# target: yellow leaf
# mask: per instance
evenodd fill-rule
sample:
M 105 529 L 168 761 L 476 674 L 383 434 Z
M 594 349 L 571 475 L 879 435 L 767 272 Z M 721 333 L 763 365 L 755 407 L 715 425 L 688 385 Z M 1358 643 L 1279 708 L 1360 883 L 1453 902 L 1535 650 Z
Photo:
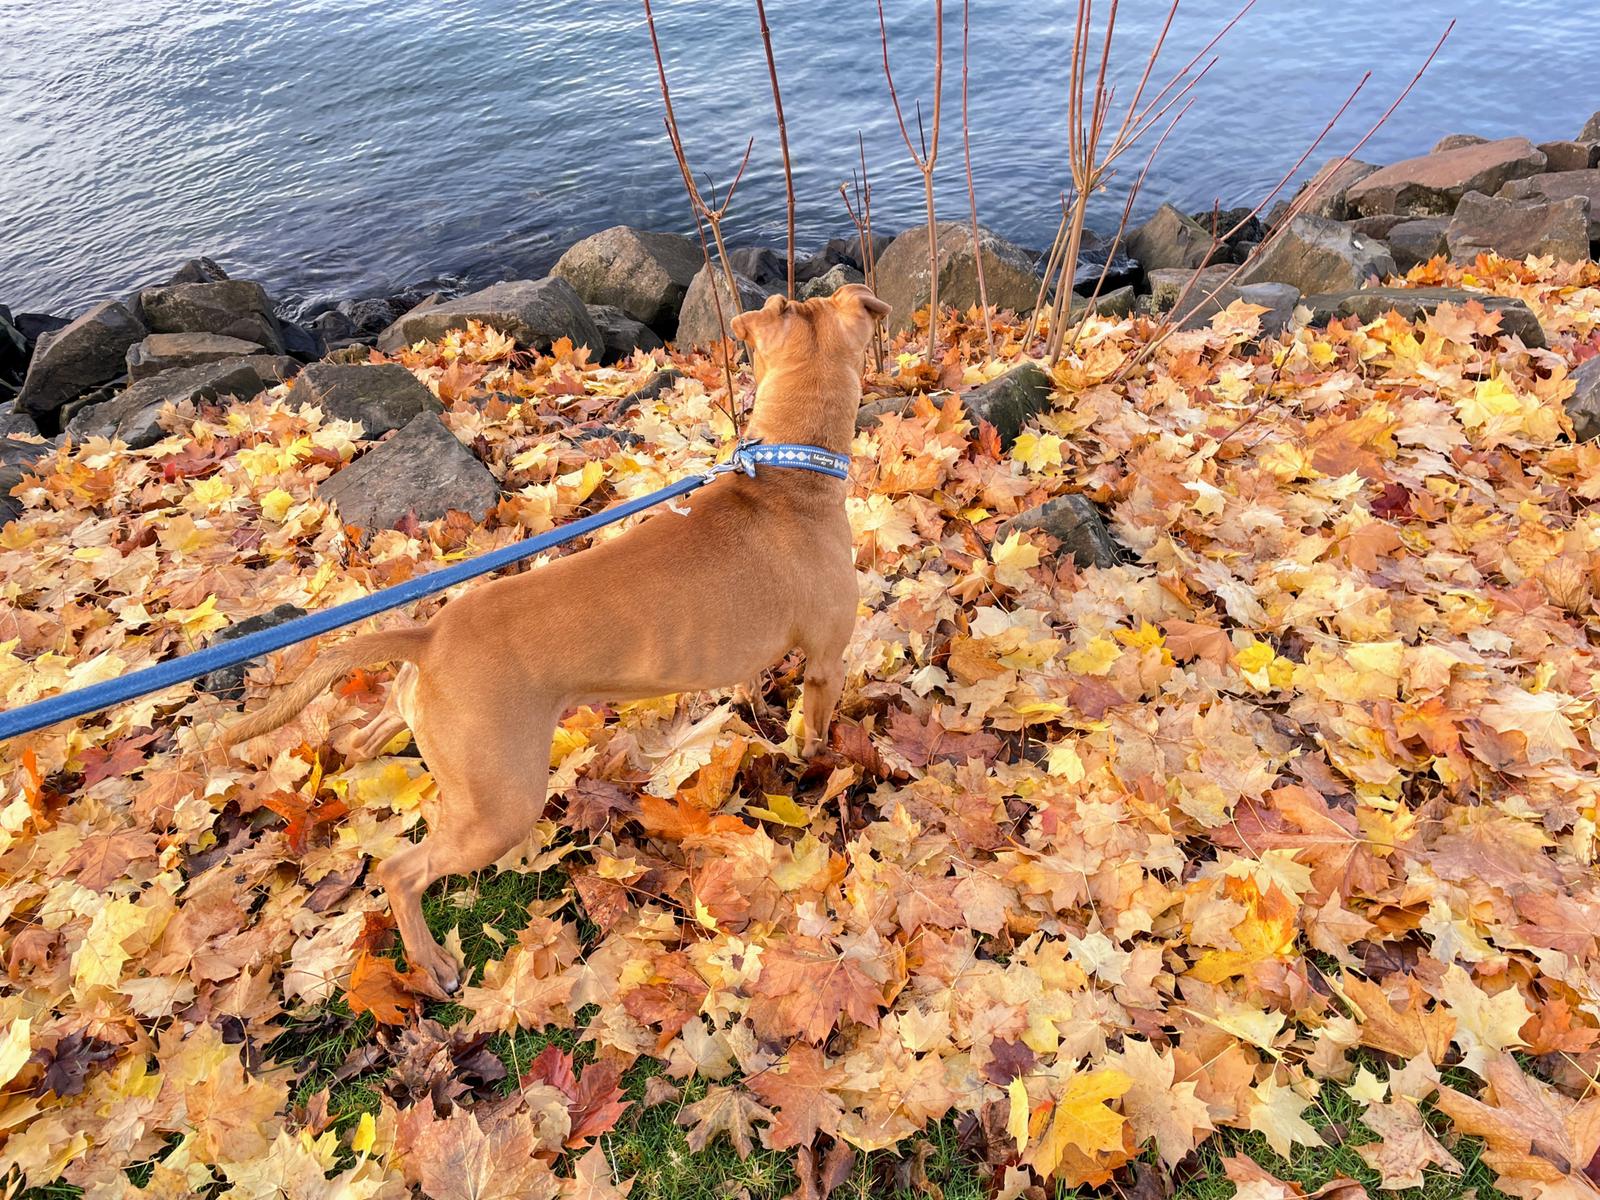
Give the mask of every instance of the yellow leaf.
M 1096 676 L 1104 676 L 1121 656 L 1122 651 L 1112 639 L 1101 636 L 1093 638 L 1085 649 L 1068 654 L 1067 662 L 1068 668 L 1075 673 Z
M 1028 582 L 1027 571 L 1037 567 L 1041 560 L 1040 549 L 1031 542 L 1024 540 L 1020 532 L 1014 532 L 991 547 L 991 558 L 996 568 L 995 579 L 1005 587 L 1020 588 Z
M 1026 431 L 1017 437 L 1010 452 L 1013 459 L 1033 471 L 1043 471 L 1047 466 L 1059 465 L 1063 462 L 1061 438 L 1053 434 L 1039 435 Z
M 1050 774 L 1063 778 L 1069 783 L 1077 783 L 1083 780 L 1086 773 L 1084 765 L 1078 752 L 1076 740 L 1068 739 L 1053 745 L 1050 750 L 1047 767 Z
M 1050 1124 L 1035 1146 L 1029 1161 L 1044 1175 L 1052 1174 L 1069 1148 L 1087 1155 L 1120 1150 L 1125 1119 L 1122 1114 L 1106 1106 L 1106 1101 L 1120 1097 L 1132 1087 L 1132 1079 L 1120 1070 L 1106 1068 L 1074 1074 L 1068 1078 L 1055 1105 Z
M 0 1088 L 9 1083 L 16 1076 L 31 1055 L 31 1018 L 16 1018 L 11 1021 L 3 1038 L 0 1038 Z
M 351 1140 L 351 1148 L 357 1155 L 364 1155 L 370 1153 L 375 1141 L 376 1133 L 376 1126 L 373 1116 L 370 1112 L 363 1112 Z
M 263 516 L 272 521 L 280 523 L 284 521 L 290 508 L 295 502 L 294 495 L 280 488 L 275 488 L 262 497 L 260 502 Z
M 791 796 L 780 794 L 764 793 L 764 798 L 768 807 L 749 806 L 744 811 L 752 815 L 790 827 L 803 828 L 809 825 L 813 815 L 798 805 Z
M 1030 1103 L 1027 1090 L 1021 1076 L 1016 1076 L 1010 1082 L 1007 1089 L 1009 1098 L 1009 1110 L 1007 1129 L 1016 1141 L 1018 1155 L 1025 1151 L 1029 1138 Z

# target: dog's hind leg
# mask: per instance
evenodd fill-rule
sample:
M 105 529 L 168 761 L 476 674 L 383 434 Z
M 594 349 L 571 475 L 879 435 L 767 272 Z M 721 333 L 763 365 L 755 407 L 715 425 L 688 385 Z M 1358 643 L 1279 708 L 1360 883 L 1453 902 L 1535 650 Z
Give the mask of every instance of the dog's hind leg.
M 844 653 L 851 631 L 851 624 L 847 623 L 841 628 L 828 629 L 826 635 L 802 645 L 806 658 L 802 695 L 804 730 L 802 756 L 809 759 L 817 755 L 826 745 L 833 717 L 842 693 L 845 672 Z

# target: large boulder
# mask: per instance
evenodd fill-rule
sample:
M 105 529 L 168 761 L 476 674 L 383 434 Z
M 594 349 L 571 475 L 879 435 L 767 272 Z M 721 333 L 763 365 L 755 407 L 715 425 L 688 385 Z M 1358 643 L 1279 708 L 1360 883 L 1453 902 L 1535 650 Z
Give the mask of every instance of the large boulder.
M 830 296 L 851 283 L 864 283 L 864 275 L 852 265 L 841 263 L 833 266 L 823 273 L 810 278 L 799 286 L 799 299 L 804 300 Z
M 323 362 L 307 365 L 298 375 L 287 397 L 288 402 L 299 406 L 316 405 L 329 417 L 357 422 L 362 425 L 367 438 L 376 438 L 406 425 L 421 412 L 443 412 L 443 405 L 409 370 L 398 364 L 354 364 Z
M 565 278 L 549 277 L 540 280 L 503 282 L 456 299 L 433 303 L 426 300 L 399 318 L 381 333 L 376 341 L 379 349 L 391 353 L 418 341 L 432 341 L 475 320 L 499 330 L 524 347 L 547 352 L 558 339 L 567 338 L 576 346 L 587 346 L 597 358 L 604 350 L 604 341 L 576 290 Z
M 737 299 L 732 296 L 722 266 L 703 266 L 690 283 L 680 312 L 675 341 L 681 347 L 707 347 L 732 336 L 731 322 L 738 313 L 761 307 L 769 297 L 780 289 L 760 284 L 744 275 L 734 274 L 734 284 L 738 291 Z
M 1355 317 L 1363 323 L 1371 323 L 1393 310 L 1410 321 L 1429 314 L 1445 303 L 1462 306 L 1475 301 L 1487 310 L 1501 314 L 1501 331 L 1519 338 L 1526 347 L 1537 348 L 1546 346 L 1546 336 L 1535 314 L 1519 299 L 1450 288 L 1414 288 L 1382 286 L 1367 289 L 1306 296 L 1302 302 L 1310 311 L 1312 324 L 1324 324 L 1335 318 Z
M 146 326 L 120 301 L 107 301 L 97 305 L 56 332 L 39 337 L 17 402 L 21 408 L 32 413 L 52 413 L 91 389 L 120 377 L 125 372 L 127 350 L 146 335 Z
M 199 256 L 186 261 L 172 277 L 167 281 L 169 285 L 188 283 L 202 283 L 226 281 L 230 278 L 223 269 L 213 260 L 205 256 Z
M 1053 385 L 1049 375 L 1037 365 L 1025 363 L 988 382 L 977 387 L 962 397 L 967 417 L 975 423 L 986 422 L 996 428 L 1002 448 L 1010 448 L 1028 421 L 1048 409 Z
M 1470 192 L 1460 202 L 1447 230 L 1447 242 L 1452 259 L 1469 262 L 1482 252 L 1493 252 L 1510 259 L 1549 255 L 1566 262 L 1585 261 L 1589 252 L 1589 197 L 1575 194 L 1560 200 L 1513 200 Z
M 1448 254 L 1447 233 L 1449 218 L 1437 217 L 1407 219 L 1391 227 L 1387 236 L 1387 241 L 1398 272 L 1405 272 L 1436 257 Z
M 1324 164 L 1296 193 L 1296 200 L 1305 193 L 1314 190 L 1315 194 L 1301 209 L 1302 214 L 1336 220 L 1345 220 L 1354 215 L 1350 210 L 1347 195 L 1351 188 L 1380 169 L 1376 165 L 1353 159 L 1335 158 Z
M 1600 356 L 1590 359 L 1574 372 L 1575 392 L 1565 403 L 1566 411 L 1573 424 L 1575 438 L 1580 441 L 1592 440 L 1600 436 Z
M 1359 287 L 1369 277 L 1383 278 L 1396 272 L 1395 262 L 1383 243 L 1361 237 L 1345 224 L 1321 217 L 1301 216 L 1294 219 L 1240 276 L 1240 283 L 1277 282 L 1292 284 L 1306 294 Z
M 223 335 L 207 333 L 157 333 L 149 335 L 129 348 L 126 355 L 126 372 L 130 381 L 137 381 L 171 369 L 266 352 L 261 344 Z
M 787 266 L 785 258 L 767 247 L 740 247 L 729 251 L 728 261 L 734 272 L 753 280 L 758 284 L 776 291 L 787 291 Z
M 320 495 L 335 505 L 343 522 L 372 532 L 393 527 L 409 514 L 424 522 L 440 519 L 453 510 L 463 511 L 480 523 L 500 499 L 497 481 L 482 463 L 462 444 L 436 414 L 424 411 L 416 416 L 392 438 L 367 452 L 318 486 Z
M 943 221 L 937 225 L 939 297 L 942 306 L 965 309 L 978 303 L 976 263 L 981 252 L 988 303 L 993 307 L 1024 313 L 1030 311 L 1036 302 L 1040 282 L 1034 258 L 1019 247 L 980 227 L 979 250 L 975 253 L 970 226 Z M 880 256 L 876 270 L 878 296 L 892 307 L 891 332 L 913 327 L 915 313 L 929 304 L 931 279 L 928 254 L 927 225 L 903 231 Z
M 1181 268 L 1167 268 L 1151 271 L 1148 276 L 1150 290 L 1147 306 L 1148 311 L 1159 314 L 1172 312 L 1174 321 L 1181 323 L 1202 307 L 1208 308 L 1204 321 L 1232 301 L 1231 288 L 1227 287 L 1237 268 L 1228 264 L 1217 264 L 1199 271 Z M 1206 304 L 1206 297 L 1215 291 L 1217 295 L 1210 304 Z
M 285 345 L 269 297 L 258 283 L 242 280 L 219 280 L 210 282 L 182 283 L 147 289 L 139 294 L 140 307 L 151 332 L 164 333 L 204 332 L 232 337 L 259 344 L 274 354 L 283 354 Z
M 831 239 L 810 256 L 796 263 L 796 284 L 804 283 L 824 275 L 833 267 L 843 265 L 864 273 L 866 268 L 860 235 L 853 233 Z M 892 242 L 892 237 L 873 233 L 869 243 L 869 248 L 875 260 Z
M 57 441 L 37 440 L 37 430 L 25 427 L 10 429 L 3 424 L 10 418 L 0 416 L 0 525 L 4 525 L 20 514 L 22 505 L 10 494 L 35 464 L 54 453 L 57 448 Z M 25 436 L 19 437 L 9 436 L 14 432 Z
M 1346 194 L 1354 214 L 1401 213 L 1416 215 L 1449 215 L 1467 192 L 1476 191 L 1491 195 L 1510 180 L 1545 171 L 1546 157 L 1525 138 L 1517 137 L 1475 144 L 1404 160 L 1374 172 L 1354 184 Z
M 1214 238 L 1208 229 L 1170 204 L 1163 204 L 1151 218 L 1128 235 L 1127 242 L 1129 251 L 1147 272 L 1162 269 L 1197 269 L 1212 251 Z
M 1588 236 L 1590 241 L 1600 241 L 1600 169 L 1580 169 L 1540 174 L 1509 182 L 1503 186 L 1497 194 L 1500 198 L 1516 200 L 1560 201 L 1581 196 L 1588 204 Z
M 599 361 L 605 366 L 626 359 L 639 350 L 651 350 L 660 348 L 665 344 L 650 326 L 633 318 L 621 309 L 611 305 L 588 304 L 589 313 L 601 333 L 605 349 Z
M 566 250 L 551 272 L 569 281 L 586 305 L 610 305 L 668 337 L 673 333 L 687 287 L 704 262 L 700 245 L 681 235 L 637 230 L 620 224 L 587 237 Z
M 1600 112 L 1596 112 L 1587 121 L 1578 136 L 1578 141 L 1600 142 Z
M 134 383 L 112 399 L 80 408 L 71 418 L 66 429 L 76 439 L 103 437 L 124 442 L 130 448 L 139 449 L 153 444 L 167 435 L 157 421 L 164 404 L 200 403 L 226 397 L 248 399 L 292 376 L 300 365 L 286 356 L 252 355 L 175 369 Z
M 1015 532 L 1040 530 L 1055 540 L 1057 555 L 1069 555 L 1080 568 L 1116 566 L 1122 559 L 1120 548 L 1111 535 L 1097 508 L 1087 497 L 1080 494 L 1069 494 L 1058 497 L 1003 522 L 997 532 L 1001 539 Z
M 1570 171 L 1579 171 L 1600 167 L 1600 141 L 1557 141 L 1539 144 L 1538 148 L 1546 157 L 1546 171 L 1553 173 L 1564 173 Z

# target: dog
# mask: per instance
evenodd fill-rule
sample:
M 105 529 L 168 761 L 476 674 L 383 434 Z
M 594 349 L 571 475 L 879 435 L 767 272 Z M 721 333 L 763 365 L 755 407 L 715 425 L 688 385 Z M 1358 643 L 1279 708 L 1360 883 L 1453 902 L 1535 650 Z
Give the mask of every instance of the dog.
M 458 967 L 426 928 L 420 899 L 434 880 L 485 868 L 525 840 L 545 809 L 552 735 L 563 713 L 581 704 L 615 703 L 745 684 L 794 649 L 804 652 L 802 752 L 809 758 L 822 749 L 842 690 L 845 649 L 853 631 L 858 600 L 844 480 L 809 471 L 759 467 L 757 479 L 728 472 L 689 497 L 687 510 L 660 511 L 616 537 L 528 572 L 482 584 L 449 603 L 424 625 L 362 634 L 321 651 L 303 674 L 223 732 L 221 744 L 228 748 L 286 723 L 332 683 L 357 667 L 400 661 L 391 705 L 361 732 L 356 753 L 373 756 L 407 726 L 439 787 L 440 801 L 426 836 L 377 866 L 411 966 L 420 967 L 440 999 L 459 989 Z M 861 370 L 868 341 L 890 308 L 862 285 L 850 284 L 829 297 L 797 302 L 778 296 L 733 318 L 732 330 L 749 349 L 757 388 L 747 435 L 771 443 L 803 443 L 848 456 L 861 396 Z

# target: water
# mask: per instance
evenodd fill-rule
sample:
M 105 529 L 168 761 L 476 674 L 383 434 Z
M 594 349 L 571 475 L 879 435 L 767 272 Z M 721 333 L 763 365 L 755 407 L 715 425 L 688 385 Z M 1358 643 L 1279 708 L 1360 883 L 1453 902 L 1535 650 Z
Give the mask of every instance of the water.
M 0 25 L 0 298 L 18 309 L 61 311 L 165 277 L 187 256 L 204 253 L 296 303 L 383 293 L 433 276 L 477 283 L 543 272 L 572 239 L 616 222 L 689 232 L 688 205 L 667 142 L 642 8 L 632 0 L 272 0 L 8 0 Z M 1253 202 L 1273 186 L 1369 66 L 1375 78 L 1311 166 L 1357 139 L 1408 80 L 1451 16 L 1459 26 L 1431 73 L 1362 156 L 1380 162 L 1423 151 L 1446 132 L 1572 138 L 1600 101 L 1593 64 L 1600 37 L 1589 6 L 1553 0 L 1263 0 L 1221 46 L 1219 62 L 1146 182 L 1145 209 L 1169 197 L 1197 207 Z M 849 227 L 835 188 L 855 166 L 857 130 L 865 140 L 880 231 L 916 222 L 923 197 L 887 103 L 872 0 L 768 0 L 800 197 L 801 251 Z M 1040 0 L 976 0 L 972 16 L 971 116 L 975 178 L 984 222 L 1026 245 L 1049 241 L 1065 176 L 1065 77 L 1073 9 Z M 782 171 L 754 5 L 724 0 L 658 0 L 657 17 L 685 139 L 696 171 L 726 183 L 749 136 L 757 145 L 728 226 L 734 243 L 782 241 Z M 965 218 L 959 110 L 960 6 L 947 0 L 945 109 L 938 182 L 941 216 Z M 903 102 L 931 97 L 931 2 L 889 0 L 891 49 Z M 1176 68 L 1233 12 L 1235 0 L 1185 0 L 1164 59 Z M 1166 8 L 1164 0 L 1123 0 L 1121 61 L 1131 70 Z M 1113 220 L 1120 201 L 1105 197 L 1100 219 Z

